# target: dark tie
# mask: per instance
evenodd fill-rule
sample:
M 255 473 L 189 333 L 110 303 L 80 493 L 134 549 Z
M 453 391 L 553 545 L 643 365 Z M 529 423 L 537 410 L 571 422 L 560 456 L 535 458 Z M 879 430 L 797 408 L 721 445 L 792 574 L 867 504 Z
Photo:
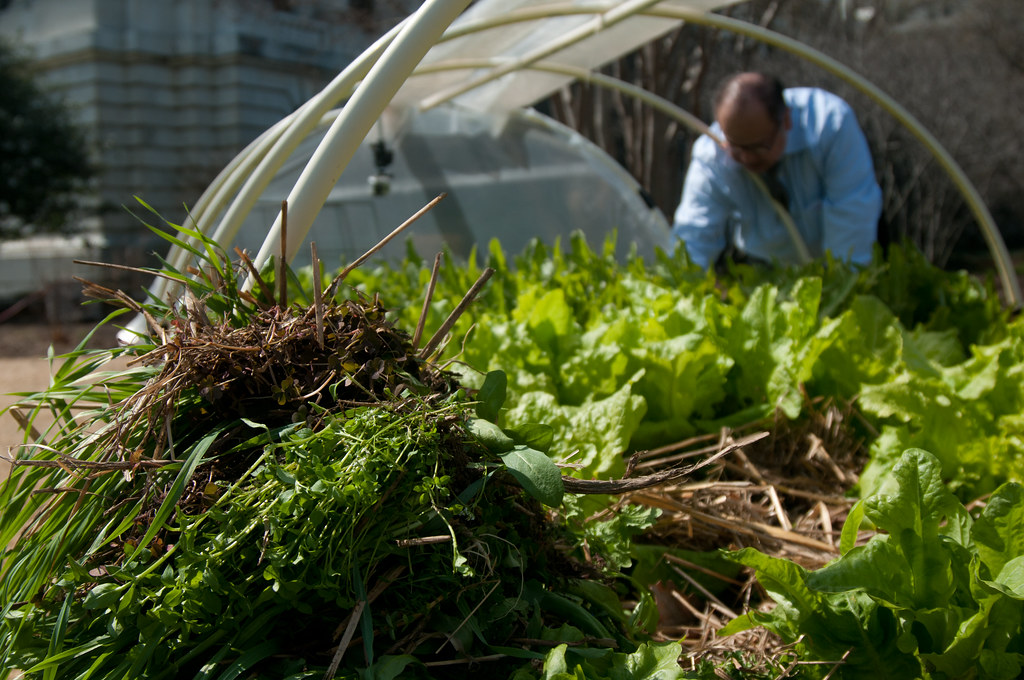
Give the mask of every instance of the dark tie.
M 789 197 L 786 189 L 778 178 L 779 165 L 777 164 L 761 175 L 773 199 L 780 203 L 784 207 L 788 209 L 788 205 Z

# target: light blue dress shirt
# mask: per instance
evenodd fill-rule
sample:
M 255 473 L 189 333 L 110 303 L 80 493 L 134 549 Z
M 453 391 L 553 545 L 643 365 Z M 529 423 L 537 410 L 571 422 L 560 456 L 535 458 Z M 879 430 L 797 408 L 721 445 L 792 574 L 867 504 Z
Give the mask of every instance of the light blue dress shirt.
M 778 165 L 778 177 L 789 195 L 789 211 L 813 258 L 830 251 L 835 257 L 860 264 L 870 262 L 883 200 L 867 143 L 850 106 L 838 96 L 816 88 L 792 88 L 784 91 L 792 122 L 784 153 Z M 711 266 L 726 247 L 730 235 L 739 250 L 753 257 L 786 264 L 799 262 L 798 249 L 770 201 L 745 169 L 711 138 L 703 134 L 694 145 L 684 183 L 682 197 L 674 217 L 673 233 L 684 242 L 691 259 L 704 268 Z M 711 130 L 721 138 L 721 130 L 716 122 Z

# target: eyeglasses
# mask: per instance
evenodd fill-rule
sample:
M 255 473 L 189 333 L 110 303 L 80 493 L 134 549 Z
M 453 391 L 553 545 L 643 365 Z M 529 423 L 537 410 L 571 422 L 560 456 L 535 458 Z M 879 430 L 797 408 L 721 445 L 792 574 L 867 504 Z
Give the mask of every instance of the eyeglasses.
M 748 144 L 736 144 L 727 138 L 725 138 L 726 145 L 731 152 L 741 152 L 760 156 L 770 153 L 774 147 L 782 126 L 781 121 L 776 121 L 775 127 L 769 138 L 760 142 Z

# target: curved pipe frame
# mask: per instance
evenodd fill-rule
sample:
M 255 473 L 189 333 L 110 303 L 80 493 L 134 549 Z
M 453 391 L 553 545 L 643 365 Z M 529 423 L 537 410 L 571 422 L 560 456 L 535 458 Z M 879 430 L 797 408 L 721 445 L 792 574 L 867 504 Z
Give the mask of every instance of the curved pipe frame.
M 1005 244 L 988 209 L 976 188 L 942 144 L 906 109 L 872 83 L 841 63 L 819 51 L 791 38 L 765 28 L 726 16 L 707 12 L 654 6 L 640 9 L 635 13 L 671 19 L 728 30 L 779 48 L 812 62 L 855 87 L 875 101 L 914 135 L 936 159 L 966 200 L 979 225 L 994 260 L 1007 301 L 1016 309 L 1022 307 L 1021 287 Z M 445 39 L 521 21 L 535 20 L 546 16 L 603 13 L 608 7 L 600 5 L 555 5 L 545 7 L 543 11 L 533 8 L 511 12 L 502 17 L 465 25 L 456 32 L 446 34 Z M 504 64 L 501 68 L 472 81 L 474 86 L 482 85 L 515 70 L 524 68 L 544 55 L 531 54 Z M 424 107 L 434 106 L 467 90 L 464 86 L 457 91 L 436 96 L 424 103 Z M 580 40 L 591 34 L 577 35 Z
M 724 143 L 703 121 L 671 101 L 626 81 L 571 65 L 566 65 L 545 61 L 521 65 L 519 69 L 534 70 L 563 75 L 632 97 L 646 104 L 683 124 L 698 134 L 705 134 L 724 147 Z M 770 201 L 792 240 L 802 264 L 807 264 L 813 259 L 803 238 L 787 209 L 772 197 L 767 187 L 758 175 L 750 173 L 752 180 Z M 489 68 L 501 64 L 500 60 L 488 59 L 461 59 L 435 63 L 414 72 L 412 77 L 450 70 Z
M 212 227 L 211 220 L 229 204 L 230 195 L 235 194 L 225 219 L 221 220 L 214 236 L 219 240 L 233 239 L 239 225 L 276 170 L 301 138 L 320 122 L 338 116 L 346 120 L 344 131 L 360 141 L 380 115 L 400 83 L 411 73 L 412 66 L 434 43 L 516 22 L 569 14 L 595 14 L 597 19 L 558 42 L 563 47 L 594 34 L 603 25 L 634 13 L 667 18 L 730 30 L 788 51 L 816 64 L 867 94 L 913 133 L 936 158 L 964 196 L 981 227 L 997 267 L 1005 293 L 1016 308 L 1021 305 L 1021 291 L 1005 245 L 979 193 L 942 145 L 896 101 L 847 67 L 812 48 L 767 29 L 713 13 L 657 6 L 653 0 L 633 0 L 611 9 L 606 5 L 558 5 L 514 11 L 499 18 L 469 23 L 454 30 L 443 30 L 470 3 L 466 0 L 430 0 L 413 15 L 374 44 L 321 93 L 259 137 L 230 162 L 199 199 L 192 215 L 198 229 L 206 234 Z M 314 156 L 289 199 L 298 201 L 302 216 L 296 234 L 289 234 L 288 242 L 300 242 L 326 196 L 323 191 L 298 191 L 311 181 L 307 176 L 316 173 L 337 178 L 351 156 L 347 148 L 328 153 L 326 147 Z M 471 81 L 475 87 L 541 60 L 555 50 L 545 48 L 513 61 Z M 360 93 L 356 90 L 380 90 L 357 114 L 330 112 L 331 105 Z M 401 67 L 376 68 L 400 36 L 408 45 Z M 280 217 L 268 234 L 260 256 L 266 259 L 279 240 Z M 687 125 L 693 125 L 690 117 L 657 105 Z M 435 105 L 459 93 L 443 93 L 425 104 Z M 171 262 L 181 261 L 188 255 L 174 251 L 168 256 Z M 602 80 L 598 75 L 587 71 L 587 80 Z M 329 137 L 337 140 L 336 119 Z M 429 9 L 436 18 L 424 18 Z M 654 95 L 644 95 L 644 99 L 653 102 Z M 344 108 L 351 109 L 351 99 Z
M 873 84 L 841 63 L 814 49 L 795 40 L 761 27 L 720 15 L 682 10 L 659 8 L 655 13 L 736 32 L 780 48 L 810 61 L 849 83 L 874 100 L 906 127 L 935 157 L 965 198 L 981 228 L 996 265 L 1005 294 L 1014 309 L 1020 309 L 1022 301 L 1021 287 L 1005 244 L 992 217 L 979 192 L 950 154 L 934 136 L 901 105 Z

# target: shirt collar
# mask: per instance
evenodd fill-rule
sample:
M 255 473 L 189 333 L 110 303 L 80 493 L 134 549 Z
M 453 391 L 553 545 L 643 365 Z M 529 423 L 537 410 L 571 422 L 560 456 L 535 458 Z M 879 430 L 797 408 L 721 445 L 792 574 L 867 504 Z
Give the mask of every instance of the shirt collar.
M 786 146 L 784 151 L 784 155 L 788 155 L 806 150 L 810 145 L 803 117 L 800 113 L 801 109 L 795 109 L 791 97 L 787 96 L 787 104 L 790 108 L 790 113 L 791 127 L 787 134 Z

